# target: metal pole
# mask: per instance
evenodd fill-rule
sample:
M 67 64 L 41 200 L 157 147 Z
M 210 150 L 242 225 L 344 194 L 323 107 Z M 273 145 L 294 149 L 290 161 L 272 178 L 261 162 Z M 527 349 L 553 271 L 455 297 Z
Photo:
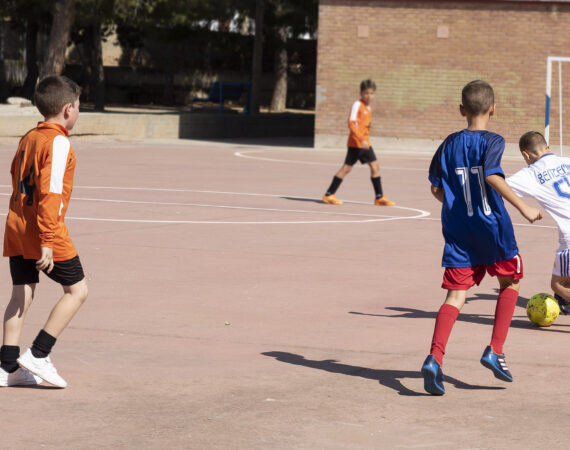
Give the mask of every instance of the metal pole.
M 560 115 L 560 156 L 564 156 L 564 150 L 562 146 L 562 61 L 558 61 L 558 103 L 560 110 L 559 117 Z
M 547 70 L 546 91 L 546 95 L 545 118 L 545 131 L 544 133 L 547 144 L 549 143 L 550 117 L 551 82 L 552 70 L 552 65 L 551 67 L 552 62 L 549 56 L 547 59 Z

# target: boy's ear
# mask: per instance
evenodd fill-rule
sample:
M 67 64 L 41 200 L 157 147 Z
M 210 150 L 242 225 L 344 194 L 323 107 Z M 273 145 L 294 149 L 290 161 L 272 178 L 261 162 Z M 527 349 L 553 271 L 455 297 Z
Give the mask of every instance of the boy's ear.
M 465 108 L 461 103 L 459 106 L 460 114 L 464 117 L 466 117 L 467 116 L 467 112 Z
M 533 163 L 533 158 L 531 157 L 531 153 L 527 150 L 521 150 L 521 153 L 525 162 L 529 165 Z
M 489 112 L 489 116 L 493 116 L 495 112 L 496 104 L 494 104 L 490 107 Z
M 70 114 L 70 109 L 74 106 L 70 103 L 66 104 L 65 104 L 62 109 L 65 118 L 67 118 Z

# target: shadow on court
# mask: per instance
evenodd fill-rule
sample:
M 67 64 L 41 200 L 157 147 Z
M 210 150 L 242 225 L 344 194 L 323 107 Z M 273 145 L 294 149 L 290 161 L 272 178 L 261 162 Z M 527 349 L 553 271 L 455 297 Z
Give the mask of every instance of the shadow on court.
M 348 365 L 339 363 L 335 360 L 310 360 L 300 355 L 285 352 L 274 351 L 260 353 L 263 355 L 275 358 L 278 361 L 339 374 L 364 378 L 374 380 L 378 380 L 380 384 L 396 391 L 399 395 L 410 396 L 432 396 L 424 392 L 416 392 L 404 386 L 400 380 L 407 379 L 422 379 L 421 371 L 413 371 L 382 369 L 372 369 L 364 367 Z M 458 389 L 481 390 L 501 390 L 506 388 L 502 387 L 473 385 L 461 381 L 445 374 L 445 382 L 452 384 Z
M 304 202 L 309 202 L 321 204 L 325 204 L 324 203 L 321 199 L 310 198 L 294 197 L 283 196 L 279 198 L 293 201 Z
M 474 301 L 481 300 L 485 300 L 496 301 L 500 291 L 499 289 L 494 289 L 495 294 L 476 293 L 473 295 L 466 298 L 466 304 Z M 518 296 L 516 306 L 526 309 L 526 304 L 528 303 L 529 299 L 525 297 Z
M 379 317 L 403 318 L 422 319 L 435 319 L 438 312 L 430 311 L 425 311 L 411 308 L 399 307 L 386 307 L 385 309 L 393 311 L 400 312 L 400 314 L 378 314 L 349 311 L 349 314 Z M 549 332 L 566 333 L 570 333 L 570 331 L 559 329 L 561 327 L 570 327 L 570 324 L 555 324 L 549 327 L 537 327 L 528 320 L 518 319 L 514 318 L 511 322 L 511 327 L 525 329 L 529 329 Z M 461 321 L 466 322 L 493 326 L 494 320 L 494 314 L 487 315 L 463 313 L 463 312 L 458 315 L 457 321 Z

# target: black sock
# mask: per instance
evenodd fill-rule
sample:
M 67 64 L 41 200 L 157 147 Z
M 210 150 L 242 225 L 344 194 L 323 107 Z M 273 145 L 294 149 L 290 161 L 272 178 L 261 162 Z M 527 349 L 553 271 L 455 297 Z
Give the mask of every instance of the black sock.
M 383 197 L 383 193 L 381 183 L 381 177 L 379 176 L 375 178 L 371 178 L 371 181 L 373 185 L 375 192 L 376 198 L 380 198 Z
M 52 349 L 57 339 L 46 332 L 42 329 L 38 334 L 33 343 L 31 350 L 32 355 L 37 358 L 44 358 L 48 356 Z
M 19 366 L 17 360 L 20 355 L 20 350 L 19 346 L 10 346 L 4 345 L 0 347 L 0 367 L 10 374 L 17 370 Z
M 332 182 L 325 195 L 328 196 L 335 194 L 341 183 L 342 183 L 343 179 L 336 176 L 334 176 Z

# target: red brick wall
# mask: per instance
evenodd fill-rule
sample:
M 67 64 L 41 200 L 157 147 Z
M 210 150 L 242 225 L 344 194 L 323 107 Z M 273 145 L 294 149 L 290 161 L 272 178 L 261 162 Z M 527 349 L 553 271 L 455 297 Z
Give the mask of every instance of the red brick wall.
M 474 79 L 485 79 L 495 88 L 497 112 L 489 128 L 505 136 L 508 142 L 517 142 L 522 133 L 531 129 L 544 131 L 546 56 L 570 56 L 570 4 L 557 2 L 528 3 L 507 1 L 485 2 L 465 1 L 321 0 L 319 11 L 318 57 L 317 68 L 316 145 L 323 141 L 322 137 L 347 133 L 346 122 L 351 104 L 358 98 L 360 81 L 370 77 L 378 84 L 373 109 L 372 136 L 440 139 L 465 125 L 458 111 L 463 85 Z M 558 113 L 558 68 L 556 64 L 553 68 L 553 103 L 551 113 L 551 145 L 559 141 Z M 566 124 L 563 131 L 566 142 L 570 142 L 570 95 L 566 95 L 563 112 Z M 570 62 L 562 65 L 563 92 L 570 94 Z M 448 31 L 448 38 L 437 38 L 438 30 L 443 34 Z

